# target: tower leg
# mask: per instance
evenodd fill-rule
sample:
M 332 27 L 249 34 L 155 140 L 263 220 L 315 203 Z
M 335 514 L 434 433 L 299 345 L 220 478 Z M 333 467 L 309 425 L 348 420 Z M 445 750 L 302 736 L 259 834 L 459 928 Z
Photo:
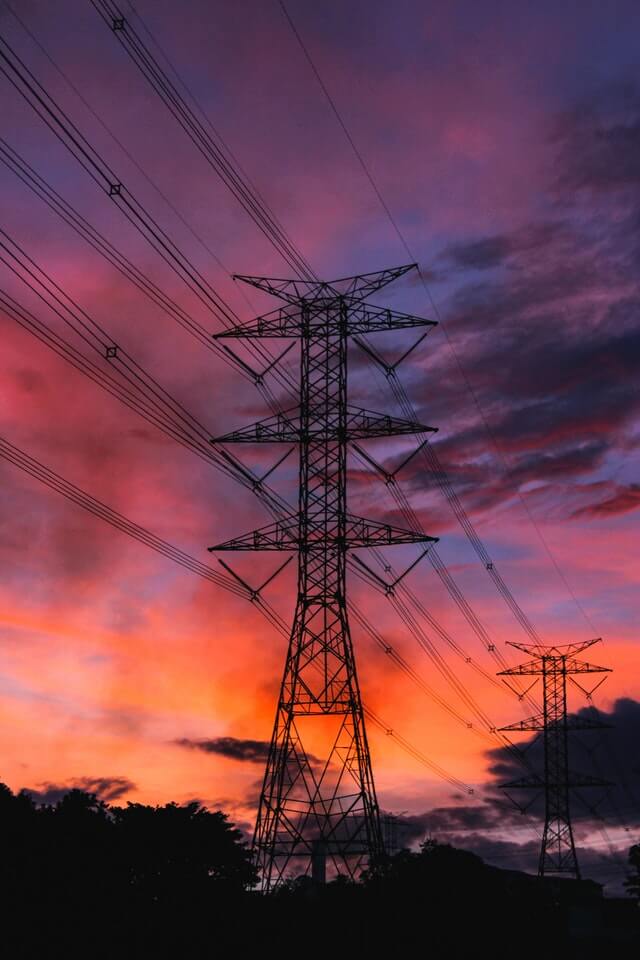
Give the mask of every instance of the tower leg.
M 317 636 L 311 635 L 302 618 L 297 620 L 283 679 L 275 725 L 262 789 L 254 839 L 254 856 L 266 890 L 272 889 L 285 879 L 308 873 L 317 880 L 341 874 L 355 879 L 366 858 L 382 853 L 382 837 L 361 701 L 353 664 L 351 641 L 347 623 L 339 616 L 344 625 L 338 640 L 333 629 L 330 647 L 317 656 Z

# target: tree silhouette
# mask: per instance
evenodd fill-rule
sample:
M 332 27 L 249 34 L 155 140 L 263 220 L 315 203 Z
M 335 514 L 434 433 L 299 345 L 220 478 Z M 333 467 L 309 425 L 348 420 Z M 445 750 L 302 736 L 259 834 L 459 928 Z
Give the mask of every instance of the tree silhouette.
M 625 882 L 625 887 L 629 890 L 630 894 L 640 899 L 640 843 L 630 847 L 628 860 L 631 867 L 635 872 Z
M 80 943 L 92 942 L 92 954 L 114 941 L 137 945 L 141 956 L 154 944 L 156 949 L 174 939 L 176 951 L 189 938 L 205 938 L 204 918 L 216 922 L 218 941 L 234 931 L 233 917 L 240 913 L 247 898 L 246 890 L 257 882 L 248 849 L 241 834 L 222 812 L 211 812 L 195 801 L 182 806 L 172 803 L 155 807 L 130 803 L 125 807 L 109 806 L 93 794 L 74 788 L 54 804 L 38 806 L 26 792 L 15 794 L 5 785 L 0 783 L 0 829 L 4 844 L 0 861 L 0 893 L 3 909 L 23 950 L 27 941 L 32 951 L 47 951 L 52 941 L 71 950 Z
M 257 880 L 240 832 L 229 824 L 227 816 L 220 811 L 212 813 L 195 801 L 183 806 L 171 803 L 159 808 L 129 802 L 125 808 L 114 807 L 112 811 L 116 837 L 118 869 L 134 896 L 155 902 L 165 900 L 173 901 L 238 893 Z
M 81 952 L 95 957 L 172 955 L 186 957 L 222 952 L 243 956 L 251 951 L 290 954 L 293 945 L 309 942 L 328 956 L 387 951 L 399 956 L 412 955 L 422 943 L 435 958 L 489 951 L 492 957 L 509 956 L 526 929 L 526 949 L 552 958 L 551 945 L 564 957 L 594 957 L 611 943 L 604 927 L 585 953 L 585 942 L 572 939 L 569 921 L 571 889 L 584 905 L 585 886 L 564 880 L 564 894 L 533 876 L 489 866 L 476 855 L 435 841 L 425 842 L 417 852 L 406 850 L 372 865 L 356 883 L 343 876 L 323 886 L 295 877 L 267 897 L 255 891 L 257 879 L 244 838 L 221 811 L 211 812 L 196 801 L 182 805 L 107 804 L 93 794 L 74 788 L 54 804 L 38 805 L 26 791 L 16 794 L 0 783 L 0 829 L 3 842 L 0 869 L 3 947 L 7 956 L 74 956 Z M 630 863 L 636 874 L 627 882 L 630 891 L 640 896 L 640 845 L 630 849 Z M 586 910 L 599 910 L 597 885 L 586 883 Z

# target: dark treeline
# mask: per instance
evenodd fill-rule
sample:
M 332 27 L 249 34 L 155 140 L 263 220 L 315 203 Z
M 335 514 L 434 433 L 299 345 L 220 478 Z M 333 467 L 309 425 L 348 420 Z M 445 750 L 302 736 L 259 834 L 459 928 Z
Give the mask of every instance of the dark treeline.
M 305 880 L 292 881 L 268 898 L 255 891 L 257 879 L 244 838 L 223 813 L 209 811 L 196 803 L 153 807 L 129 803 L 124 807 L 110 806 L 88 793 L 73 789 L 54 805 L 37 805 L 27 792 L 16 794 L 0 784 L 0 814 L 3 939 L 8 957 L 128 956 L 245 956 L 254 952 L 292 956 L 359 957 L 363 951 L 393 950 L 397 957 L 423 955 L 433 957 L 529 955 L 536 952 L 543 956 L 598 956 L 613 945 L 625 953 L 634 947 L 633 919 L 627 909 L 622 923 L 602 917 L 603 903 L 595 884 L 549 886 L 527 875 L 488 866 L 476 855 L 435 842 L 424 843 L 419 852 L 402 851 L 355 883 L 339 879 L 320 888 Z M 636 879 L 629 892 L 640 895 L 640 847 L 635 847 L 630 857 Z

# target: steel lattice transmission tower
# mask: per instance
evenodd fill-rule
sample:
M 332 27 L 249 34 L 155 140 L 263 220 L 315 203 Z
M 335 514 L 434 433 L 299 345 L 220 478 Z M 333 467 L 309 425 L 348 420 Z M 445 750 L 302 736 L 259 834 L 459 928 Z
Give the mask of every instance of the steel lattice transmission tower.
M 504 731 L 531 731 L 543 735 L 544 773 L 542 777 L 535 773 L 515 781 L 500 785 L 505 789 L 522 788 L 543 790 L 545 805 L 545 821 L 540 854 L 538 872 L 540 876 L 551 874 L 568 874 L 580 878 L 570 813 L 570 791 L 574 788 L 611 786 L 608 781 L 571 772 L 569 768 L 569 732 L 578 730 L 602 728 L 608 726 L 594 717 L 567 716 L 567 680 L 578 683 L 572 678 L 577 674 L 608 673 L 610 669 L 576 659 L 577 655 L 600 640 L 591 640 L 562 646 L 527 645 L 515 643 L 509 644 L 534 658 L 526 662 L 501 672 L 502 676 L 529 676 L 542 677 L 543 691 L 543 709 L 540 715 L 500 728 Z M 590 699 L 595 687 L 590 692 L 580 689 Z
M 383 853 L 379 814 L 346 605 L 346 558 L 348 549 L 426 542 L 434 538 L 352 515 L 347 510 L 347 443 L 351 439 L 420 434 L 433 428 L 352 406 L 347 399 L 347 348 L 349 335 L 435 325 L 430 321 L 365 303 L 365 298 L 410 270 L 412 265 L 330 282 L 315 282 L 248 277 L 238 278 L 285 301 L 285 306 L 217 336 L 241 338 L 297 338 L 300 343 L 299 407 L 270 417 L 219 438 L 222 443 L 286 442 L 299 444 L 299 510 L 243 537 L 217 545 L 211 550 L 279 550 L 298 551 L 297 600 L 255 829 L 254 852 L 266 891 L 291 874 L 311 874 L 322 880 L 325 868 L 353 877 L 364 860 Z

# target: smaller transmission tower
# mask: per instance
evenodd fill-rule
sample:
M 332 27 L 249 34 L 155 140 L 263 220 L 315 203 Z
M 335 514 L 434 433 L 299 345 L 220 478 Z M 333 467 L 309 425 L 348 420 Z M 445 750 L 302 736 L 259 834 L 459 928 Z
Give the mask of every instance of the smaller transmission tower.
M 541 676 L 543 684 L 543 706 L 542 713 L 522 721 L 500 728 L 504 731 L 531 731 L 543 735 L 544 751 L 544 775 L 533 774 L 512 782 L 501 784 L 502 789 L 521 788 L 543 790 L 545 800 L 545 821 L 539 861 L 538 875 L 567 874 L 580 878 L 570 814 L 570 790 L 574 788 L 611 786 L 608 781 L 585 775 L 571 773 L 569 769 L 569 732 L 584 729 L 596 729 L 608 726 L 594 718 L 567 716 L 567 678 L 590 698 L 595 686 L 590 692 L 586 691 L 573 680 L 573 675 L 610 672 L 609 669 L 576 659 L 576 655 L 600 641 L 594 640 L 560 646 L 509 644 L 534 658 L 524 663 L 501 672 L 501 676 Z

